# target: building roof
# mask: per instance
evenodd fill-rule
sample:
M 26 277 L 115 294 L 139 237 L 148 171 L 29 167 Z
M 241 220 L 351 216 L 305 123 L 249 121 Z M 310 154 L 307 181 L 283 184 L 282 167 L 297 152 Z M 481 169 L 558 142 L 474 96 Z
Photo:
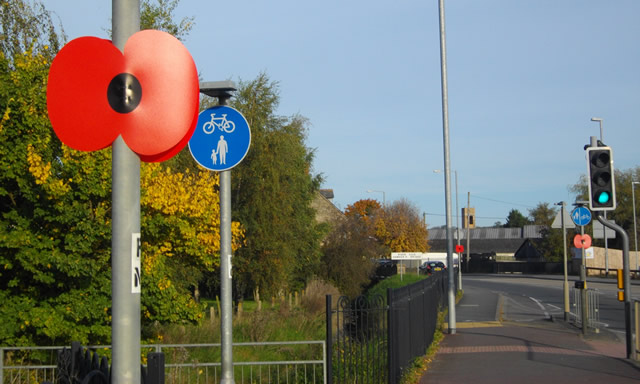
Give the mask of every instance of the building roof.
M 469 230 L 469 240 L 471 253 L 514 253 L 529 239 L 542 238 L 541 231 L 544 226 L 533 225 L 529 225 L 522 228 L 474 228 Z M 446 229 L 440 228 L 435 229 L 429 229 L 429 244 L 431 252 L 445 252 L 447 247 Z M 461 244 L 466 247 L 467 229 L 460 229 L 460 234 Z M 454 243 L 457 243 L 456 231 L 453 227 L 453 233 Z
M 476 239 L 481 239 L 485 240 L 494 239 L 512 239 L 535 238 L 541 238 L 542 236 L 541 231 L 544 226 L 536 225 L 528 225 L 521 228 L 511 228 L 489 227 L 475 228 L 469 229 L 469 236 L 471 240 Z M 435 228 L 428 230 L 429 236 L 429 241 L 436 240 L 446 240 L 446 228 Z M 460 239 L 467 239 L 467 229 L 459 228 Z M 453 238 L 457 240 L 457 234 L 455 228 L 452 228 L 453 234 Z
M 333 189 L 320 189 L 319 192 L 322 196 L 329 200 L 332 200 L 334 197 L 334 193 Z

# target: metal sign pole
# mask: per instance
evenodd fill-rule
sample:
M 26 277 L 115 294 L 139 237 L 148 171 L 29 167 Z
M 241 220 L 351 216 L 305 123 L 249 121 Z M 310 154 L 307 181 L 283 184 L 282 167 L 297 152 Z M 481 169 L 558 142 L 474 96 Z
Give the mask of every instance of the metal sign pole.
M 564 320 L 567 321 L 569 320 L 569 314 L 570 310 L 569 297 L 568 274 L 567 267 L 567 251 L 566 230 L 566 226 L 564 218 L 564 214 L 566 202 L 562 201 L 561 204 L 561 222 L 563 238 L 564 254 L 564 282 L 563 286 L 564 302 Z
M 140 277 L 139 273 L 140 247 L 140 159 L 125 143 L 122 137 L 118 137 L 113 144 L 112 155 L 112 351 L 111 382 L 115 384 L 139 383 L 141 379 L 140 338 Z M 139 0 L 112 0 L 112 40 L 114 45 L 122 51 L 126 42 L 130 36 L 139 30 L 140 21 Z M 138 265 L 138 271 L 134 270 Z
M 232 331 L 233 327 L 232 320 L 233 307 L 232 306 L 232 265 L 231 260 L 232 256 L 231 209 L 231 171 L 227 170 L 219 172 L 220 192 L 220 257 L 221 309 L 221 384 L 234 384 L 233 360 L 232 351 L 233 342 Z M 219 105 L 227 105 L 228 97 L 226 94 L 218 97 Z
M 220 226 L 221 245 L 220 252 L 221 308 L 221 346 L 222 350 L 221 359 L 221 364 L 222 368 L 221 379 L 222 384 L 234 384 L 233 368 L 232 347 L 233 340 L 232 335 L 232 278 L 231 271 L 232 267 L 231 260 L 232 255 L 231 240 L 231 170 L 220 172 L 219 176 L 220 182 L 220 213 L 221 217 Z
M 233 300 L 232 293 L 233 287 L 231 273 L 231 259 L 233 252 L 231 245 L 232 236 L 231 231 L 231 169 L 217 170 L 220 180 L 220 302 L 220 338 L 221 350 L 220 363 L 221 367 L 220 384 L 234 384 L 233 371 Z M 236 86 L 230 81 L 200 83 L 200 92 L 212 97 L 217 97 L 219 106 L 226 106 Z M 208 142 L 201 137 L 196 138 L 196 133 L 188 144 L 191 153 L 199 164 L 209 169 L 216 170 L 209 166 L 203 165 L 203 157 L 209 159 L 211 151 L 210 146 L 203 152 L 195 147 L 193 140 Z M 233 126 L 234 131 L 241 121 L 236 121 Z M 221 153 L 217 154 L 221 156 L 220 165 L 225 164 Z M 217 129 L 212 124 L 212 130 Z M 225 129 L 222 125 L 219 129 Z

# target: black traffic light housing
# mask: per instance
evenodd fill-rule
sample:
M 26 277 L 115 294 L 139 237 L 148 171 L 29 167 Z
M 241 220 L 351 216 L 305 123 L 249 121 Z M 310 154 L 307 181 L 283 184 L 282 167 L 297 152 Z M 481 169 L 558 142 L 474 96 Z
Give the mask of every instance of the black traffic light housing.
M 592 211 L 608 211 L 616 209 L 616 201 L 612 150 L 610 147 L 603 146 L 599 147 L 590 147 L 586 148 L 587 156 L 589 207 Z

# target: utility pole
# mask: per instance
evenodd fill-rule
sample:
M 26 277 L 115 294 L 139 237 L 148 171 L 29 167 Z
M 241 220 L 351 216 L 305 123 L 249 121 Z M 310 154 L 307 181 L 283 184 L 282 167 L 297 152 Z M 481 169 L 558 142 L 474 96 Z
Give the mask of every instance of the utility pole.
M 465 214 L 465 223 L 467 231 L 466 240 L 466 261 L 465 265 L 467 274 L 469 272 L 470 256 L 470 225 L 469 221 L 470 209 L 470 192 L 468 192 L 468 196 L 467 207 Z

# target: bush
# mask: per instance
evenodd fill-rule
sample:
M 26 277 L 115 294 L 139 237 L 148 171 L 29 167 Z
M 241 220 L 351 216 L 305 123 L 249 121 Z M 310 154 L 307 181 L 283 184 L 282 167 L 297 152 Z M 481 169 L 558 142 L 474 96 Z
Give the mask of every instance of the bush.
M 301 306 L 311 315 L 317 315 L 321 313 L 324 313 L 326 304 L 326 295 L 340 296 L 339 290 L 331 284 L 321 280 L 311 280 L 307 287 L 304 294 L 301 299 Z

